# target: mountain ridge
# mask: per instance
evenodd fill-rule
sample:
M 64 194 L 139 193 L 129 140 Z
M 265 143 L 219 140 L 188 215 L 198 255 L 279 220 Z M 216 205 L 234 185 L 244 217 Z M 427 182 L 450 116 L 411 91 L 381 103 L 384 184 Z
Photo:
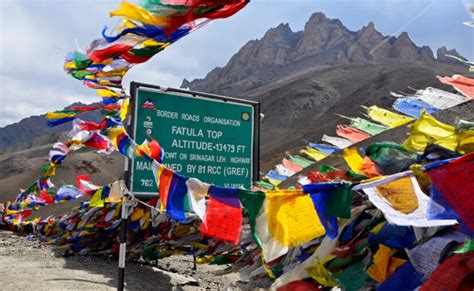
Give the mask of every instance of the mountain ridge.
M 191 90 L 215 93 L 245 98 L 241 93 L 245 92 L 289 74 L 292 72 L 317 66 L 326 65 L 358 64 L 390 60 L 397 60 L 405 62 L 416 62 L 450 64 L 458 65 L 457 61 L 443 55 L 449 53 L 461 57 L 455 49 L 449 50 L 445 47 L 438 49 L 436 58 L 430 46 L 418 47 L 410 38 L 407 32 L 403 32 L 397 37 L 384 36 L 375 27 L 374 23 L 370 22 L 357 31 L 352 31 L 345 27 L 339 19 L 329 19 L 321 12 L 316 12 L 310 17 L 302 31 L 293 32 L 288 23 L 282 23 L 276 27 L 269 29 L 261 39 L 252 40 L 246 43 L 228 62 L 224 67 L 217 67 L 212 70 L 203 78 L 189 81 L 185 78 L 180 86 Z

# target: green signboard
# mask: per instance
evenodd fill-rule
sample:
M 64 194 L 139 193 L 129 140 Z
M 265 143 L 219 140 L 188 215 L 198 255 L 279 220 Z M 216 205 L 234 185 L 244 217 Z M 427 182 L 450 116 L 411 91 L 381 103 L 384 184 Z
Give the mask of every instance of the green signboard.
M 238 188 L 243 187 L 249 189 L 253 180 L 258 180 L 259 114 L 259 104 L 255 102 L 215 95 L 149 85 L 132 82 L 131 91 L 133 108 L 132 121 L 132 134 L 136 142 L 140 144 L 146 140 L 148 134 L 158 141 L 165 152 L 163 162 L 167 167 L 184 176 L 197 178 L 205 182 L 221 186 Z M 150 162 L 143 158 L 137 158 L 132 160 L 129 170 L 129 185 L 132 192 L 136 195 L 158 195 L 158 189 Z

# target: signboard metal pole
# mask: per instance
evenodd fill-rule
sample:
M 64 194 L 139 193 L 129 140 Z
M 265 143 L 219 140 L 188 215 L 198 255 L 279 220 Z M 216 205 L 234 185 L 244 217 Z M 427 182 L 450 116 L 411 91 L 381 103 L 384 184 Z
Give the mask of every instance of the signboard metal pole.
M 128 216 L 127 209 L 128 195 L 124 195 L 122 199 L 121 217 L 120 232 L 119 242 L 120 244 L 119 254 L 118 269 L 118 281 L 117 290 L 122 291 L 124 290 L 125 272 L 126 245 L 126 238 L 127 220 Z
M 128 216 L 127 210 L 128 198 L 127 192 L 122 198 L 121 215 L 121 219 L 119 239 L 120 248 L 119 249 L 118 274 L 117 283 L 117 290 L 122 291 L 124 290 L 125 276 L 125 271 L 126 249 L 126 239 Z M 124 178 L 127 189 L 130 189 L 130 180 L 129 161 L 126 157 L 124 160 Z M 130 119 L 128 122 L 128 129 L 130 129 Z

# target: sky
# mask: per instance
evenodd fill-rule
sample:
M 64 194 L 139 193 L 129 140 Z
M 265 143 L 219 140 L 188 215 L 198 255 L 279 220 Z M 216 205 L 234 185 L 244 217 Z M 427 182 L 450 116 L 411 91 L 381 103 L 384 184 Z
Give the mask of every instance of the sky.
M 348 29 L 355 31 L 373 21 L 377 30 L 386 35 L 398 35 L 405 30 L 418 46 L 429 45 L 435 53 L 437 48 L 444 45 L 455 49 L 470 60 L 474 60 L 474 29 L 461 24 L 473 18 L 466 10 L 467 0 L 253 0 L 247 7 L 231 18 L 216 21 L 185 37 L 144 64 L 138 65 L 127 74 L 124 83 L 126 87 L 133 81 L 173 87 L 179 87 L 183 79 L 203 78 L 211 70 L 217 66 L 222 66 L 248 41 L 261 38 L 268 29 L 282 23 L 288 23 L 293 31 L 301 31 L 312 13 L 322 11 L 328 18 L 339 18 Z M 94 92 L 63 72 L 64 55 L 78 48 L 85 49 L 91 41 L 99 37 L 104 25 L 114 26 L 115 20 L 108 17 L 108 12 L 117 8 L 121 0 L 0 0 L 0 128 L 26 117 L 60 109 L 74 102 L 90 103 L 99 101 Z M 128 0 L 135 3 L 139 0 Z

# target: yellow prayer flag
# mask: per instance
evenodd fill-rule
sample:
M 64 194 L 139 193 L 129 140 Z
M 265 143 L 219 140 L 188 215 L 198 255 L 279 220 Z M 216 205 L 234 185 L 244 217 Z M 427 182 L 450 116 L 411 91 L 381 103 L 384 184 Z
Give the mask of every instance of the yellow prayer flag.
M 422 189 L 429 189 L 428 187 L 430 186 L 431 182 L 431 181 L 429 177 L 425 172 L 422 165 L 420 164 L 414 164 L 410 166 L 409 169 L 412 170 L 416 178 Z
M 96 91 L 96 94 L 99 96 L 107 98 L 118 97 L 119 97 L 122 95 L 111 90 L 105 89 L 100 89 Z
M 120 113 L 120 117 L 123 121 L 126 118 L 128 113 L 130 100 L 129 98 L 125 98 L 123 101 Z
M 171 43 L 167 42 L 160 42 L 156 41 L 153 39 L 148 39 L 144 41 L 143 41 L 140 45 L 144 47 L 157 46 L 162 46 L 160 47 L 167 46 Z
M 395 257 L 391 257 L 389 261 L 389 264 L 387 270 L 387 277 L 395 271 L 395 270 L 406 262 L 406 260 L 399 258 Z
M 370 266 L 367 272 L 371 278 L 378 282 L 384 281 L 387 277 L 388 273 L 388 269 L 390 258 L 396 251 L 382 244 L 379 244 L 379 248 L 373 258 L 373 265 Z
M 385 221 L 383 222 L 382 222 L 378 224 L 373 228 L 372 229 L 370 232 L 373 234 L 375 234 L 375 235 L 379 233 L 383 226 L 386 225 L 387 222 Z
M 283 182 L 275 179 L 273 179 L 267 176 L 264 176 L 264 180 L 265 179 L 270 183 L 275 186 L 277 186 Z
M 280 243 L 286 246 L 298 246 L 315 238 L 325 234 L 324 228 L 320 222 L 312 201 L 310 197 L 302 192 L 302 190 L 273 190 L 266 193 L 267 202 L 266 213 L 268 220 L 268 228 L 271 235 Z
M 410 177 L 406 177 L 377 187 L 376 188 L 376 192 L 381 196 L 387 200 L 394 209 L 403 213 L 408 214 L 414 211 L 418 208 L 418 199 L 415 193 L 414 187 Z
M 142 217 L 140 221 L 140 227 L 142 230 L 147 229 L 150 223 L 151 212 L 150 209 L 147 209 Z
M 462 154 L 467 154 L 473 152 L 474 152 L 474 130 L 467 130 L 461 132 L 457 134 L 458 140 L 456 151 Z
M 300 151 L 301 153 L 305 154 L 315 161 L 319 161 L 327 157 L 327 154 L 325 154 L 316 149 L 315 149 L 308 147 L 307 148 Z
M 368 108 L 367 109 L 368 115 L 371 119 L 391 128 L 394 128 L 405 124 L 409 122 L 413 121 L 413 118 L 398 114 L 382 108 L 378 107 L 374 105 Z
M 76 63 L 73 61 L 68 61 L 70 62 L 66 62 L 64 65 L 64 69 L 76 69 L 77 67 L 76 68 Z
M 133 211 L 130 217 L 131 219 L 131 221 L 136 221 L 142 218 L 144 214 L 144 210 L 142 208 L 136 207 Z
M 452 126 L 441 122 L 437 120 L 432 116 L 423 110 L 419 119 L 409 126 L 411 130 L 410 136 L 404 141 L 403 146 L 406 148 L 413 150 L 422 151 L 430 144 L 435 143 L 450 150 L 455 151 L 457 144 L 457 138 L 455 134 L 455 128 Z
M 54 112 L 47 112 L 46 114 L 46 118 L 49 119 L 56 119 L 63 118 L 72 117 L 76 116 L 76 113 L 72 113 Z
M 167 16 L 156 15 L 150 12 L 145 9 L 133 4 L 126 2 L 122 2 L 120 6 L 114 11 L 110 12 L 110 17 L 117 16 L 122 16 L 129 19 L 141 22 L 141 23 L 156 26 L 168 26 L 168 20 Z M 127 25 L 128 23 L 124 23 Z
M 307 269 L 308 275 L 309 275 L 315 280 L 319 283 L 327 287 L 334 287 L 340 285 L 334 278 L 332 275 L 324 266 L 325 263 L 331 260 L 336 257 L 334 255 L 330 255 L 325 258 L 325 259 L 320 262 L 319 262 L 313 267 Z
M 103 188 L 100 188 L 95 192 L 90 201 L 89 204 L 90 207 L 104 207 L 104 200 L 103 202 L 101 195 L 102 197 L 102 192 Z
M 48 177 L 55 176 L 56 172 L 57 165 L 51 162 L 49 168 L 43 173 L 43 177 L 45 178 Z
M 117 138 L 120 134 L 125 133 L 125 129 L 122 127 L 115 127 L 117 128 L 113 128 L 109 129 L 108 136 L 110 140 L 116 149 L 117 147 L 118 149 Z
M 363 165 L 364 160 L 363 159 L 360 155 L 355 147 L 350 147 L 352 148 L 344 148 L 343 153 L 344 159 L 352 171 L 356 172 L 357 173 L 363 174 L 361 170 L 360 170 Z
M 120 76 L 124 76 L 130 68 L 128 67 L 124 67 L 126 68 L 121 68 L 108 71 L 101 71 L 96 73 L 97 76 L 100 77 Z

